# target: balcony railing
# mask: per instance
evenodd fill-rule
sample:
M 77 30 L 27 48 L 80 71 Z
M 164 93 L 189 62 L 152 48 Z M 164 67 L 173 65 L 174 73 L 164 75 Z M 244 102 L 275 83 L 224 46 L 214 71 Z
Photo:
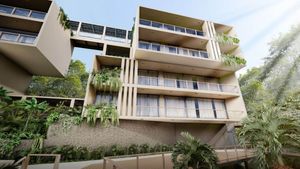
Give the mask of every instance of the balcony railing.
M 36 11 L 22 8 L 20 8 L 9 6 L 4 5 L 0 4 L 0 13 L 2 13 L 14 15 L 28 17 L 32 18 L 39 19 L 43 20 L 45 18 L 46 14 L 45 12 Z
M 34 44 L 36 37 L 37 36 L 23 34 L 21 33 L 16 33 L 1 31 L 0 29 L 0 40 L 15 42 L 23 43 L 28 44 Z
M 138 84 L 142 85 L 155 86 L 160 86 L 167 87 L 178 88 L 194 90 L 216 91 L 219 92 L 238 93 L 238 89 L 237 86 L 224 84 L 214 83 L 202 82 L 198 81 L 194 81 L 177 79 L 165 78 L 159 79 L 158 77 L 142 76 L 138 76 Z
M 162 23 L 160 22 L 152 21 L 144 19 L 140 19 L 140 22 L 138 22 L 142 25 L 149 26 L 157 28 L 164 30 L 175 31 L 173 32 L 178 32 L 191 35 L 200 36 L 205 36 L 205 33 L 201 31 L 193 29 L 182 27 L 174 25 Z
M 188 107 L 184 108 L 178 107 L 174 107 L 166 106 L 168 107 L 151 106 L 137 105 L 137 116 L 144 117 L 157 117 L 178 118 L 189 118 L 193 119 L 197 118 L 204 119 L 228 119 L 227 111 L 223 109 L 201 109 L 193 107 Z
M 202 51 L 198 50 L 184 48 L 173 46 L 165 45 L 154 43 L 147 42 L 143 41 L 140 41 L 139 44 L 139 48 L 144 49 L 150 50 L 158 52 L 174 54 L 179 55 L 187 56 L 191 57 L 195 57 L 208 58 L 208 54 L 206 51 Z

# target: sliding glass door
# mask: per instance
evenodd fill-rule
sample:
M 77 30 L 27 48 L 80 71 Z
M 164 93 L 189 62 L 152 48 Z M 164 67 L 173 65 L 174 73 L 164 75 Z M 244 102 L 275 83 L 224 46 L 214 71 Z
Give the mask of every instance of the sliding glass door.
M 137 98 L 137 116 L 152 117 L 158 117 L 159 115 L 159 96 L 153 95 L 149 95 L 139 94 Z

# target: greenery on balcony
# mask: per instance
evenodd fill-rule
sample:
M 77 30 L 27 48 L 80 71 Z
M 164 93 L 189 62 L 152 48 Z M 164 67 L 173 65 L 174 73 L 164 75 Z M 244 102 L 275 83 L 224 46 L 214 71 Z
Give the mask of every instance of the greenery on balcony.
M 217 157 L 216 153 L 212 147 L 207 144 L 202 143 L 200 140 L 198 140 L 188 133 L 186 132 L 182 132 L 181 135 L 184 139 L 184 141 L 178 141 L 175 145 L 173 149 L 172 156 L 172 161 L 174 165 L 173 169 L 186 169 L 191 168 L 196 169 L 205 168 L 214 169 L 218 168 L 217 163 Z
M 220 33 L 216 35 L 216 39 L 219 43 L 226 44 L 238 44 L 240 41 L 238 38 L 227 35 L 223 33 Z
M 97 122 L 97 119 L 100 119 L 100 122 L 99 122 L 103 127 L 107 127 L 111 125 L 115 126 L 119 124 L 119 115 L 115 105 L 113 104 L 101 104 L 99 105 L 88 105 L 86 108 L 86 115 L 87 123 L 91 125 L 91 126 L 95 126 Z
M 222 54 L 222 61 L 225 65 L 230 66 L 237 66 L 244 65 L 246 64 L 246 60 L 245 59 L 235 55 L 227 54 Z
M 122 84 L 121 80 L 120 79 L 120 75 L 121 69 L 117 67 L 116 67 L 112 69 L 108 68 L 102 68 L 100 72 L 96 72 L 92 73 L 91 85 L 97 90 L 110 91 L 110 92 L 117 91 L 121 88 Z

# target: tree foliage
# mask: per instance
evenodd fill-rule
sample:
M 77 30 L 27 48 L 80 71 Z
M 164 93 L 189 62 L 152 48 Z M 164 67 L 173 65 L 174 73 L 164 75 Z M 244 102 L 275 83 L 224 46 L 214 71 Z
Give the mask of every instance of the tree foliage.
M 289 113 L 283 113 L 280 109 L 276 108 L 272 108 L 266 107 L 264 110 L 254 113 L 247 118 L 242 122 L 242 128 L 239 130 L 238 135 L 240 143 L 244 145 L 251 145 L 256 151 L 256 160 L 258 164 L 258 168 L 262 169 L 266 169 L 270 167 L 280 166 L 284 166 L 284 162 L 282 157 L 283 149 L 286 148 L 300 148 L 300 119 L 294 116 Z
M 213 148 L 212 148 L 207 144 L 202 143 L 200 140 L 198 140 L 188 133 L 186 132 L 182 132 L 181 135 L 184 139 L 184 141 L 178 141 L 175 145 L 173 149 L 172 156 L 172 161 L 174 165 L 173 169 L 189 169 L 187 168 L 191 167 L 194 169 L 216 169 L 217 167 L 217 157 L 215 152 Z
M 67 74 L 66 77 L 62 78 L 49 77 L 43 76 L 34 76 L 30 85 L 26 93 L 29 95 L 53 96 L 58 97 L 74 97 L 83 98 L 85 94 L 85 90 L 87 82 L 88 77 L 88 73 L 86 70 L 85 66 L 81 61 L 77 60 L 74 61 L 72 60 Z

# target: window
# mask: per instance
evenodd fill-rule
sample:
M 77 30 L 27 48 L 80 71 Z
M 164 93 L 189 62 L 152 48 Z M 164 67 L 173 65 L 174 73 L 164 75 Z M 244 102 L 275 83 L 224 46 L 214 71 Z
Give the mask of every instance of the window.
M 95 34 L 102 35 L 103 33 L 104 26 L 103 28 L 103 26 L 95 25 L 84 23 L 82 23 L 81 26 L 80 30 L 81 32 L 85 32 Z M 71 29 L 73 27 L 74 30 L 78 30 L 77 29 L 79 23 L 77 21 L 77 23 L 73 21 L 71 25 Z
M 116 35 L 115 30 L 114 28 L 106 27 L 106 30 L 105 35 L 110 36 L 111 36 L 115 37 L 115 33 Z
M 102 35 L 103 33 L 104 27 L 102 26 L 97 25 L 93 25 L 93 30 L 95 34 L 97 34 Z
M 223 119 L 227 118 L 227 114 L 226 110 L 225 101 L 223 100 L 219 100 L 215 99 L 214 102 L 214 108 L 217 118 L 219 118 Z
M 187 98 L 186 101 L 186 106 L 187 116 L 190 118 L 195 118 L 199 117 L 199 107 L 197 103 L 197 99 L 191 98 Z
M 176 87 L 177 83 L 176 85 L 176 76 L 178 75 L 171 73 L 164 73 L 164 86 L 169 87 Z
M 19 42 L 23 43 L 32 44 L 34 43 L 35 39 L 35 37 L 34 36 L 20 35 Z
M 201 52 L 200 55 L 201 53 L 201 57 L 206 58 L 208 58 L 208 53 L 206 52 Z
M 3 13 L 11 14 L 13 10 L 13 7 L 6 6 L 2 5 L 0 5 L 0 12 Z
M 188 34 L 192 34 L 195 35 L 196 34 L 195 30 L 191 29 L 188 29 L 187 27 L 186 31 Z
M 158 85 L 158 72 L 154 71 L 143 70 L 139 70 L 138 75 L 139 75 L 138 78 L 138 84 L 145 85 L 159 86 Z
M 160 24 L 162 23 L 152 21 L 152 27 L 161 28 L 163 28 L 163 24 Z
M 194 57 L 199 57 L 200 55 L 199 56 L 199 51 L 194 50 L 190 50 L 190 55 Z
M 111 93 L 99 92 L 99 90 L 96 94 L 96 98 L 95 103 L 96 105 L 101 104 L 113 104 L 117 105 L 118 95 L 116 92 Z
M 174 26 L 172 25 L 164 24 L 164 29 L 170 30 L 174 31 Z
M 196 31 L 196 34 L 199 36 L 204 36 L 204 32 L 200 31 Z
M 200 99 L 198 100 L 200 112 L 200 118 L 213 118 L 211 119 L 215 118 L 215 117 L 212 104 L 212 100 L 210 99 Z
M 160 51 L 160 45 L 158 44 L 152 44 L 152 50 L 156 51 Z
M 118 29 L 116 29 L 116 37 L 124 39 L 126 39 L 126 30 Z
M 170 53 L 178 53 L 176 51 L 176 47 L 168 46 L 167 46 L 169 54 Z
M 140 19 L 140 24 L 143 25 L 150 26 L 151 25 L 151 21 L 146 20 L 142 19 Z
M 139 42 L 139 48 L 146 49 L 150 49 L 150 43 L 144 42 Z
M 165 97 L 165 106 L 166 116 L 169 117 L 187 117 L 186 109 L 185 106 L 185 102 L 183 97 Z
M 185 32 L 185 28 L 179 27 L 176 26 L 175 29 L 175 31 L 180 32 L 186 33 Z
M 28 16 L 30 12 L 30 10 L 26 9 L 16 8 L 16 10 L 14 12 L 15 15 L 24 16 Z
M 34 11 L 33 10 L 30 16 L 30 17 L 38 19 L 44 19 L 46 14 L 42 12 Z
M 1 35 L 1 40 L 13 41 L 17 41 L 18 35 L 19 34 L 9 33 L 3 32 Z
M 152 117 L 158 117 L 159 115 L 159 96 L 154 95 L 150 95 L 138 94 L 137 99 L 137 116 Z

